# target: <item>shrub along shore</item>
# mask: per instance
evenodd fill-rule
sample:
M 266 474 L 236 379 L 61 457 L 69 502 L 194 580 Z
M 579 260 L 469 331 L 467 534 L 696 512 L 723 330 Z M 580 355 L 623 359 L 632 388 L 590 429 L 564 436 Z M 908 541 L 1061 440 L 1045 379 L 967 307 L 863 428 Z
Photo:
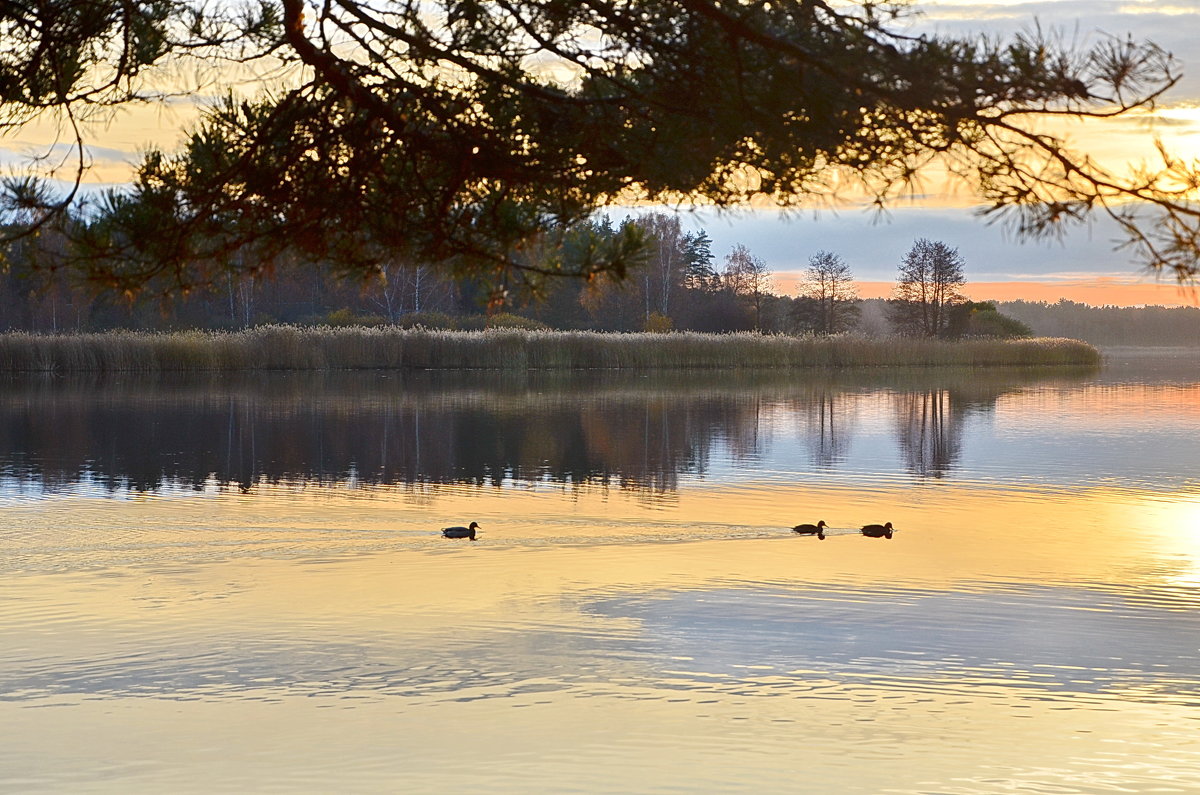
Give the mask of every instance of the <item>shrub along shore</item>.
M 174 332 L 113 331 L 100 333 L 43 335 L 20 332 L 0 334 L 0 372 L 134 372 L 375 369 L 625 369 L 863 367 L 892 366 L 1025 366 L 1098 364 L 1100 357 L 1096 348 L 1077 340 L 1054 338 L 946 341 L 909 338 L 819 337 L 770 336 L 752 333 L 715 334 L 683 333 L 613 333 L 496 329 L 462 332 L 418 328 L 310 327 L 274 325 L 231 332 L 188 331 Z

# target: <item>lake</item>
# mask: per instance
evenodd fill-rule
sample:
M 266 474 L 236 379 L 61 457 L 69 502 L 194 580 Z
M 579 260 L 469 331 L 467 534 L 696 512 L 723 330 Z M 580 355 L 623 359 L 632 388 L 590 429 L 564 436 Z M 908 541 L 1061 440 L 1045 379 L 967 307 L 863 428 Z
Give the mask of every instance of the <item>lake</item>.
M 1101 369 L 628 374 L 362 373 L 135 379 L 24 378 L 0 382 L 0 792 L 517 792 L 1107 793 L 1200 791 L 1200 356 L 1115 351 Z M 476 541 L 442 539 L 439 528 L 476 521 L 483 527 Z M 826 539 L 792 534 L 791 525 L 824 520 Z M 892 521 L 892 539 L 863 537 L 861 525 Z

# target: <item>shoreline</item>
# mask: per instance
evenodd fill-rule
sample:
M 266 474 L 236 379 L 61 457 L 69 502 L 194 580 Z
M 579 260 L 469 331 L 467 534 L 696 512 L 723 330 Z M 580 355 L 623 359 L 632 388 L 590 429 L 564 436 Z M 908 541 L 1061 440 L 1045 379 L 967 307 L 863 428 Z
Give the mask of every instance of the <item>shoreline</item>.
M 793 369 L 903 367 L 1008 367 L 1101 364 L 1102 352 L 1088 343 L 1064 338 L 937 340 L 911 338 L 813 337 L 772 336 L 746 332 L 728 334 L 514 330 L 453 331 L 393 327 L 344 327 L 271 325 L 236 331 L 134 332 L 130 331 L 45 335 L 22 332 L 0 333 L 0 373 L 309 371 L 326 370 L 560 370 Z

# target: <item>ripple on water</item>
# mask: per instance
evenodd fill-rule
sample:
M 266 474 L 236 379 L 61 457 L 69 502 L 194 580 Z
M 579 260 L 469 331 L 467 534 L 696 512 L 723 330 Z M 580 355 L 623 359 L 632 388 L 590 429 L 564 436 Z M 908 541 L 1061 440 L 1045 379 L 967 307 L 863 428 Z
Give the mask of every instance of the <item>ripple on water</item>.
M 1130 506 L 1186 528 L 1196 490 L 1193 413 L 1185 396 L 1067 385 L 975 395 L 972 384 L 955 384 L 936 418 L 898 405 L 904 386 L 821 392 L 839 424 L 817 422 L 813 397 L 783 380 L 784 398 L 735 384 L 710 417 L 685 389 L 668 395 L 683 407 L 677 422 L 656 408 L 627 439 L 614 415 L 567 411 L 565 431 L 529 432 L 527 390 L 505 397 L 518 423 L 487 413 L 491 392 L 479 386 L 464 414 L 437 414 L 471 457 L 492 440 L 505 440 L 477 473 L 428 446 L 390 471 L 391 485 L 362 484 L 355 473 L 363 448 L 334 433 L 345 467 L 326 468 L 292 430 L 387 428 L 457 392 L 372 392 L 378 425 L 339 424 L 366 405 L 346 394 L 333 413 L 309 412 L 314 397 L 301 388 L 297 412 L 255 414 L 287 443 L 280 481 L 255 480 L 247 494 L 206 481 L 198 492 L 152 471 L 141 494 L 116 469 L 111 484 L 82 477 L 59 486 L 30 470 L 0 475 L 0 673 L 0 789 L 114 789 L 152 791 L 377 790 L 401 781 L 414 791 L 768 791 L 781 785 L 819 792 L 931 792 L 1200 790 L 1200 762 L 1193 735 L 1200 708 L 1200 591 L 1196 587 L 1196 544 L 1143 518 L 1138 539 L 1086 554 L 1107 539 L 1057 532 L 1078 514 L 1131 515 Z M 880 506 L 907 513 L 895 543 L 865 541 L 847 518 L 878 522 Z M 486 528 L 478 544 L 445 541 L 437 529 L 469 515 Z M 791 524 L 820 519 L 836 524 L 825 542 L 790 535 Z M 553 471 L 540 465 L 563 451 L 559 439 L 582 440 L 585 456 Z M 85 466 L 99 470 L 96 448 L 83 431 L 75 436 Z M 840 515 L 791 515 L 811 503 L 840 506 Z M 1030 527 L 1008 527 L 1003 516 L 1050 517 Z M 989 540 L 974 532 L 979 516 L 996 517 Z M 619 405 L 666 405 L 655 393 Z M 193 416 L 202 399 L 180 405 L 179 416 Z M 1152 421 L 1140 417 L 1149 397 L 1156 401 Z M 469 747 L 445 742 L 469 731 Z M 79 394 L 84 409 L 105 397 Z M 151 470 L 167 459 L 150 450 Z M 129 443 L 117 427 L 110 443 Z
M 180 624 L 176 614 L 135 626 L 40 604 L 0 608 L 0 619 L 25 641 L 8 645 L 0 661 L 0 691 L 7 700 L 30 701 L 56 695 L 109 698 L 144 697 L 264 700 L 301 695 L 398 697 L 425 703 L 518 697 L 544 691 L 634 699 L 801 697 L 857 699 L 863 692 L 887 692 L 910 703 L 925 697 L 980 699 L 1021 697 L 1078 705 L 1117 700 L 1200 706 L 1200 657 L 1193 639 L 1200 634 L 1200 611 L 1179 609 L 1187 600 L 1173 593 L 1164 601 L 1143 593 L 1043 586 L 966 593 L 900 588 L 857 588 L 839 584 L 786 589 L 743 584 L 712 589 L 687 589 L 657 593 L 581 592 L 564 603 L 513 605 L 515 610 L 415 633 L 367 635 L 331 616 L 327 624 L 283 627 L 272 633 Z

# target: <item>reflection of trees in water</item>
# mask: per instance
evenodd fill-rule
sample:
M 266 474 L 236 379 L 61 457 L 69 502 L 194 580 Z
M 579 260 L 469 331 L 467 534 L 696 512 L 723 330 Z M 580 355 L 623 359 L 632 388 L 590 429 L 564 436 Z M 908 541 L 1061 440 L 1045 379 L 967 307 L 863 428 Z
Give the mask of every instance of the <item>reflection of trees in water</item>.
M 905 465 L 909 471 L 920 476 L 941 478 L 949 472 L 961 454 L 962 442 L 962 411 L 956 411 L 950 390 L 930 390 L 926 391 L 901 393 L 894 397 L 897 434 Z
M 739 461 L 759 456 L 769 443 L 762 426 L 779 414 L 802 417 L 800 425 L 817 467 L 832 467 L 845 458 L 859 405 L 873 394 L 863 390 L 865 375 L 808 375 L 802 383 L 792 374 L 714 374 L 710 372 L 656 376 L 440 374 L 342 374 L 251 376 L 205 380 L 87 383 L 29 379 L 0 384 L 0 474 L 56 491 L 86 480 L 112 489 L 155 490 L 169 483 L 203 488 L 212 483 L 249 487 L 258 482 L 401 484 L 417 498 L 432 484 L 558 483 L 564 488 L 617 488 L 634 492 L 653 502 L 674 497 L 680 474 L 705 474 L 716 449 Z M 918 474 L 944 474 L 960 453 L 957 407 L 990 407 L 1001 393 L 1023 382 L 1010 378 L 980 392 L 977 376 L 969 389 L 912 391 L 902 372 L 873 378 L 895 395 L 899 433 L 910 469 Z
M 725 444 L 731 457 L 736 461 L 748 462 L 760 457 L 766 443 L 762 431 L 762 420 L 765 408 L 774 402 L 765 399 L 761 393 L 751 391 L 746 394 L 744 403 L 738 405 L 739 411 L 729 413 L 722 428 Z
M 822 388 L 814 391 L 808 400 L 797 402 L 797 414 L 803 421 L 804 433 L 813 465 L 822 469 L 830 469 L 845 460 L 856 423 L 858 402 L 855 395 L 831 388 Z
M 943 478 L 953 470 L 962 454 L 964 433 L 967 420 L 971 415 L 992 413 L 1000 396 L 1019 388 L 1031 380 L 1028 374 L 1001 369 L 996 371 L 982 370 L 949 382 L 942 388 L 911 389 L 896 393 L 892 399 L 897 439 L 907 471 L 921 477 Z
M 712 449 L 728 428 L 754 424 L 754 401 L 739 393 L 704 392 L 682 401 L 670 393 L 620 389 L 540 391 L 441 387 L 435 384 L 353 379 L 339 386 L 305 378 L 306 385 L 268 379 L 234 388 L 208 385 L 181 388 L 111 385 L 99 390 L 86 386 L 40 384 L 8 385 L 0 397 L 0 473 L 39 480 L 46 489 L 61 489 L 85 480 L 113 489 L 156 490 L 168 482 L 202 488 L 211 483 L 249 487 L 260 481 L 355 482 L 374 484 L 461 484 L 498 485 L 511 481 L 614 487 L 645 494 L 648 499 L 673 498 L 679 474 L 704 472 Z

